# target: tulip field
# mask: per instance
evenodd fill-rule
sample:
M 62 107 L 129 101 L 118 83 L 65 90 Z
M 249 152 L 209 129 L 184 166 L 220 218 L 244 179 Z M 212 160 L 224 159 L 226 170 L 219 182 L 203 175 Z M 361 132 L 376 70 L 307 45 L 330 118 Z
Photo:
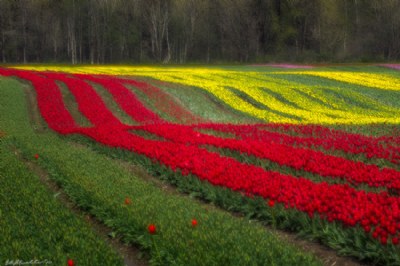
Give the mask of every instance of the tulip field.
M 291 232 L 308 241 L 319 243 L 354 262 L 388 265 L 400 265 L 400 72 L 392 66 L 289 66 L 284 65 L 203 67 L 89 66 L 67 66 L 25 65 L 0 67 L 0 136 L 3 153 L 21 153 L 16 157 L 40 167 L 80 210 L 110 228 L 110 237 L 139 248 L 141 255 L 152 265 L 315 265 L 328 263 L 309 250 L 293 245 L 278 237 L 270 229 Z M 99 245 L 97 252 L 104 256 L 104 265 L 115 265 L 124 261 L 111 251 L 103 251 L 103 241 L 91 235 L 90 229 L 82 229 L 93 242 L 59 247 L 53 260 L 78 265 L 90 264 L 90 259 L 78 247 Z M 12 257 L 13 248 L 7 249 L 0 239 L 0 263 L 21 257 Z M 47 253 L 30 254 L 25 260 L 39 257 L 50 260 L 53 251 L 50 247 Z M 131 173 L 132 166 L 143 170 Z M 30 176 L 27 169 L 23 176 Z

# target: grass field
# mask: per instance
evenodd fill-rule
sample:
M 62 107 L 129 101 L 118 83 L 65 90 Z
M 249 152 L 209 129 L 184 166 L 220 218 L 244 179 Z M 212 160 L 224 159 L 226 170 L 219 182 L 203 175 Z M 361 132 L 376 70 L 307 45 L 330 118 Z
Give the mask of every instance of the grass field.
M 50 261 L 56 265 L 67 265 L 69 259 L 77 265 L 122 265 L 128 262 L 109 240 L 140 248 L 136 255 L 153 265 L 313 265 L 328 264 L 327 256 L 282 238 L 280 231 L 293 232 L 310 243 L 319 243 L 332 249 L 338 254 L 353 257 L 358 261 L 384 265 L 398 265 L 400 261 L 399 243 L 400 221 L 400 71 L 376 66 L 339 66 L 290 69 L 263 66 L 185 67 L 83 66 L 55 66 L 35 65 L 0 68 L 0 152 L 3 159 L 0 163 L 0 222 L 2 235 L 0 253 L 0 265 L 12 261 Z M 84 217 L 89 216 L 107 228 L 107 232 L 97 232 Z M 66 204 L 58 194 L 64 194 L 71 204 Z

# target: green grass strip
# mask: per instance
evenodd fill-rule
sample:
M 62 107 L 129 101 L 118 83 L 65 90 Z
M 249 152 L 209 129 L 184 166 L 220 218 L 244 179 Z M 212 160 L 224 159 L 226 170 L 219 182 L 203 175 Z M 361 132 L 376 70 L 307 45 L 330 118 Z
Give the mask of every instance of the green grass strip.
M 205 90 L 195 87 L 186 86 L 178 84 L 167 83 L 163 84 L 154 83 L 156 86 L 177 98 L 182 104 L 192 112 L 197 115 L 213 122 L 222 123 L 257 123 L 263 122 L 243 112 L 234 109 L 222 101 L 218 99 L 211 93 Z
M 39 177 L 31 173 L 23 162 L 18 159 L 10 148 L 10 140 L 0 140 L 0 230 L 1 234 L 0 241 L 0 265 L 7 265 L 7 263 L 35 261 L 39 264 L 66 265 L 68 259 L 72 259 L 77 265 L 123 265 L 122 260 L 89 226 L 82 217 L 77 217 L 58 201 L 57 197 L 40 182 Z

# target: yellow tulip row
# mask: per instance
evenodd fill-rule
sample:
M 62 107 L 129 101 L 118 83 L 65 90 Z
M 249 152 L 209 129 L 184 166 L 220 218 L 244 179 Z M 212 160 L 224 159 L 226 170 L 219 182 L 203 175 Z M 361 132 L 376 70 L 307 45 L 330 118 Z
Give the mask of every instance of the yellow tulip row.
M 353 73 L 355 72 L 340 71 L 342 72 L 332 71 L 305 71 L 301 72 L 287 72 L 291 74 L 304 75 L 308 75 L 320 77 L 334 80 L 348 83 L 353 84 L 385 90 L 393 90 L 400 91 L 400 79 L 389 75 L 371 73 L 359 72 Z
M 357 92 L 338 87 L 320 86 L 308 86 L 292 81 L 285 80 L 276 75 L 271 75 L 267 72 L 255 72 L 226 70 L 214 68 L 162 67 L 107 66 L 52 67 L 42 66 L 35 66 L 31 67 L 23 66 L 24 69 L 68 72 L 73 73 L 104 74 L 126 76 L 142 76 L 169 82 L 202 89 L 210 93 L 231 107 L 235 109 L 265 121 L 281 123 L 332 124 L 340 123 L 351 124 L 392 123 L 400 123 L 400 109 L 385 104 Z M 311 75 L 381 89 L 397 90 L 398 85 L 394 82 L 396 79 L 387 75 L 363 73 L 303 71 L 305 72 L 285 72 L 285 74 L 296 75 Z M 283 72 L 272 73 L 278 74 Z

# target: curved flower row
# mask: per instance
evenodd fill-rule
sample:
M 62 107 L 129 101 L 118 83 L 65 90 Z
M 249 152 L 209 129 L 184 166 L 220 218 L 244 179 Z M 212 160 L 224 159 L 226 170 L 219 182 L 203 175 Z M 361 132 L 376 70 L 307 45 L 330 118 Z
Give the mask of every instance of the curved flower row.
M 65 74 L 61 73 L 45 72 L 42 74 L 50 80 L 57 80 L 62 82 L 66 84 L 68 88 L 74 96 L 76 101 L 78 104 L 78 108 L 81 113 L 85 115 L 94 126 L 102 126 L 119 127 L 123 125 L 106 106 L 104 102 L 101 98 L 92 87 L 87 83 L 80 79 L 69 77 Z
M 54 80 L 46 78 L 32 72 L 15 70 L 11 69 L 0 68 L 0 75 L 9 76 L 14 76 L 30 82 L 35 89 L 37 94 L 37 103 L 42 116 L 48 124 L 50 128 L 62 134 L 69 133 L 79 126 L 65 107 L 60 90 Z
M 196 132 L 192 127 L 179 125 L 167 124 L 162 125 L 149 126 L 143 126 L 131 127 L 142 129 L 172 141 L 176 143 L 202 145 L 206 144 L 215 146 L 221 148 L 227 148 L 238 151 L 261 158 L 268 159 L 281 165 L 288 166 L 298 170 L 303 170 L 326 177 L 341 178 L 346 180 L 353 184 L 359 184 L 364 183 L 374 187 L 384 187 L 400 191 L 400 172 L 395 170 L 386 168 L 382 169 L 374 165 L 365 164 L 361 162 L 357 162 L 311 150 L 302 148 L 297 148 L 282 144 L 272 142 L 249 140 L 224 139 Z
M 76 126 L 63 103 L 60 91 L 45 84 L 55 84 L 53 79 L 40 77 L 36 75 L 19 73 L 5 73 L 9 75 L 15 75 L 31 81 L 38 95 L 38 105 L 50 127 L 62 134 L 75 133 L 80 133 L 108 146 L 124 148 L 146 156 L 174 170 L 180 170 L 184 175 L 192 174 L 215 185 L 225 187 L 252 195 L 257 195 L 282 204 L 287 208 L 292 208 L 309 214 L 310 216 L 319 215 L 328 221 L 337 221 L 349 226 L 362 226 L 367 233 L 371 232 L 373 237 L 378 238 L 385 244 L 391 238 L 393 243 L 397 243 L 400 230 L 400 198 L 391 196 L 384 192 L 380 193 L 370 193 L 363 191 L 359 191 L 347 185 L 330 185 L 324 182 L 320 183 L 314 183 L 304 178 L 299 178 L 265 170 L 259 167 L 242 163 L 234 159 L 225 157 L 194 145 L 172 141 L 149 140 L 129 132 L 130 128 L 114 121 L 107 121 L 110 117 L 109 112 L 99 97 L 90 98 L 85 96 L 97 93 L 84 89 L 75 97 L 81 101 L 79 104 L 89 104 L 91 100 L 96 106 L 95 111 L 85 113 L 90 120 L 96 122 L 94 127 L 84 128 Z M 68 81 L 67 86 L 76 86 L 77 83 Z M 70 127 L 60 128 L 57 124 L 61 123 Z M 52 114 L 55 102 L 60 104 Z M 95 120 L 94 116 L 101 116 Z M 64 81 L 66 77 L 60 77 Z M 206 137 L 198 133 L 200 137 Z
M 343 82 L 365 86 L 385 90 L 391 90 L 400 91 L 400 79 L 396 78 L 393 76 L 381 74 L 363 73 L 357 73 L 341 71 L 342 72 L 332 71 L 303 71 L 299 72 L 290 72 L 290 74 L 304 75 L 308 75 L 321 77 L 335 80 Z
M 162 121 L 160 117 L 153 112 L 146 108 L 137 98 L 133 93 L 121 84 L 119 80 L 106 77 L 96 77 L 92 75 L 76 74 L 75 77 L 78 78 L 94 82 L 99 84 L 111 94 L 117 103 L 126 113 L 137 121 L 143 123 L 143 122 L 152 123 L 158 123 Z
M 302 122 L 317 122 L 322 122 L 335 121 L 338 123 L 343 123 L 349 120 L 356 121 L 363 120 L 367 117 L 375 119 L 391 116 L 393 112 L 400 111 L 389 106 L 358 93 L 344 89 L 335 87 L 335 88 L 315 86 L 311 87 L 296 82 L 283 79 L 278 74 L 270 75 L 261 75 L 255 72 L 234 73 L 214 75 L 208 78 L 227 87 L 231 86 L 237 89 L 268 106 L 271 110 L 277 110 L 295 116 L 300 117 Z M 376 108 L 367 108 L 348 103 L 342 100 L 344 97 L 348 99 L 352 102 L 362 102 L 364 106 L 373 106 Z
M 289 145 L 293 145 L 310 148 L 321 147 L 327 150 L 338 150 L 353 154 L 364 154 L 368 158 L 378 158 L 385 159 L 393 163 L 400 163 L 400 145 L 399 138 L 382 136 L 383 137 L 370 137 L 357 134 L 334 130 L 325 127 L 317 126 L 300 126 L 276 124 L 245 126 L 247 125 L 228 125 L 206 124 L 197 127 L 211 129 L 218 131 L 232 133 L 243 139 L 282 143 Z M 272 131 L 277 130 L 285 132 L 295 131 L 301 136 L 293 136 Z

